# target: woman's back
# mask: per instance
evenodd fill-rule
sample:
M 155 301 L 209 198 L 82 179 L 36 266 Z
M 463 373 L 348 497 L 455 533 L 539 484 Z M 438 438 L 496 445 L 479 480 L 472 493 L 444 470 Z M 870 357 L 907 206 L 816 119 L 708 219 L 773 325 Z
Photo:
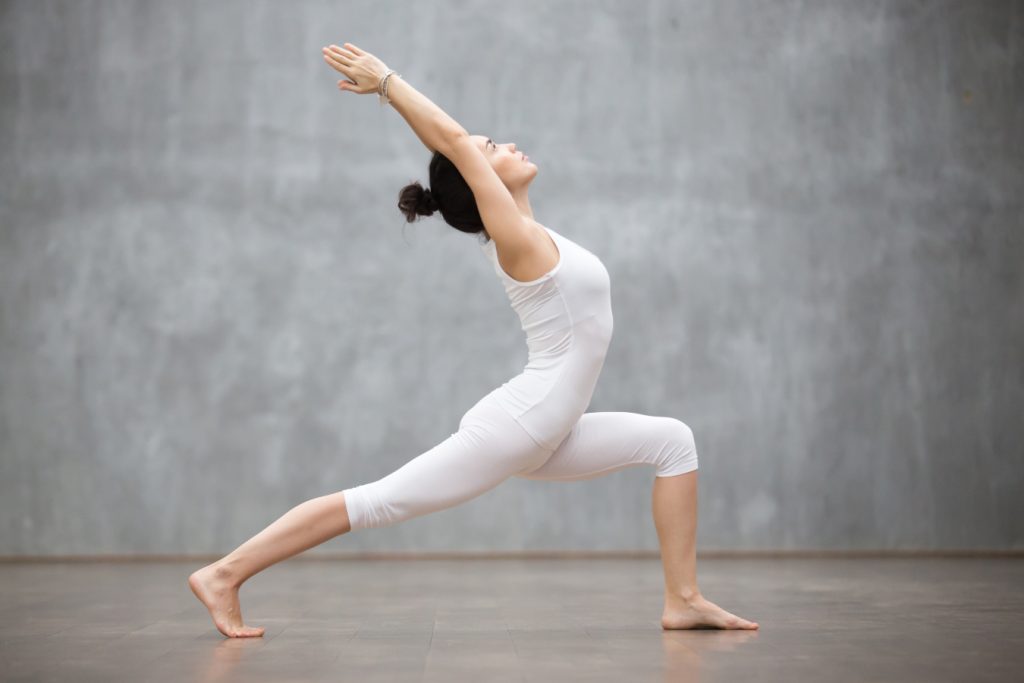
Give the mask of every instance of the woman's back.
M 548 273 L 528 282 L 517 281 L 502 269 L 493 240 L 480 245 L 491 261 L 526 334 L 528 360 L 523 372 L 493 391 L 500 405 L 509 412 L 540 445 L 555 449 L 589 405 L 612 336 L 613 324 L 610 296 L 610 278 L 602 262 L 594 254 L 550 228 L 544 227 L 560 252 L 558 262 Z

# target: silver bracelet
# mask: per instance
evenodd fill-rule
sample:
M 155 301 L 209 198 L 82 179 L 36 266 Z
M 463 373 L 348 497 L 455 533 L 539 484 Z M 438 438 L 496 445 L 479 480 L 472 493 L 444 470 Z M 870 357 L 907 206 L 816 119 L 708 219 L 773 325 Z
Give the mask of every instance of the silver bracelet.
M 390 100 L 387 95 L 388 87 L 388 80 L 392 74 L 400 77 L 402 76 L 392 69 L 388 69 L 384 75 L 379 80 L 377 88 L 379 95 L 379 100 L 382 107 L 386 102 L 390 104 Z

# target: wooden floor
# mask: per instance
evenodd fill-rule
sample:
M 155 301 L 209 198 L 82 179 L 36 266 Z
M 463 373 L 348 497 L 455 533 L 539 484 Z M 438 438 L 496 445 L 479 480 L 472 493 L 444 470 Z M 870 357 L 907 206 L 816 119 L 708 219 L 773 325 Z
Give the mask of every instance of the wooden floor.
M 246 622 L 267 629 L 262 639 L 225 639 L 185 584 L 196 563 L 0 564 L 0 681 L 16 681 L 249 681 L 616 681 L 1018 681 L 1024 668 L 1024 559 L 708 559 L 698 564 L 704 596 L 762 625 L 760 632 L 664 631 L 660 627 L 662 576 L 658 560 L 542 560 L 326 561 L 297 558 L 270 568 L 244 585 L 240 594 Z

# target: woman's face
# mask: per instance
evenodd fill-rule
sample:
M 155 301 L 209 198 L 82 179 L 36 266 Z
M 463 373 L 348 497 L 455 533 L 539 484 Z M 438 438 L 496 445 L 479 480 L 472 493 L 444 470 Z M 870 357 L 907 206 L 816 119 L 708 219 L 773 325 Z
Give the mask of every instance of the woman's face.
M 472 137 L 506 187 L 511 191 L 527 186 L 537 174 L 538 168 L 535 164 L 526 159 L 526 155 L 518 150 L 514 143 L 496 143 L 486 136 L 474 135 Z

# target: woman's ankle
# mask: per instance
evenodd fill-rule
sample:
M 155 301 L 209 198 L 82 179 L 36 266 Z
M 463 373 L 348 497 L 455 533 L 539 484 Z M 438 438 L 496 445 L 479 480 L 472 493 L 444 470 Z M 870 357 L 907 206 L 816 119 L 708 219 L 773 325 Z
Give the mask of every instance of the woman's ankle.
M 670 590 L 666 589 L 665 594 L 666 599 L 690 603 L 698 601 L 702 596 L 698 587 L 693 586 L 674 589 Z
M 242 575 L 234 561 L 230 561 L 222 559 L 210 565 L 213 571 L 213 576 L 219 581 L 225 582 L 238 589 L 247 578 Z

